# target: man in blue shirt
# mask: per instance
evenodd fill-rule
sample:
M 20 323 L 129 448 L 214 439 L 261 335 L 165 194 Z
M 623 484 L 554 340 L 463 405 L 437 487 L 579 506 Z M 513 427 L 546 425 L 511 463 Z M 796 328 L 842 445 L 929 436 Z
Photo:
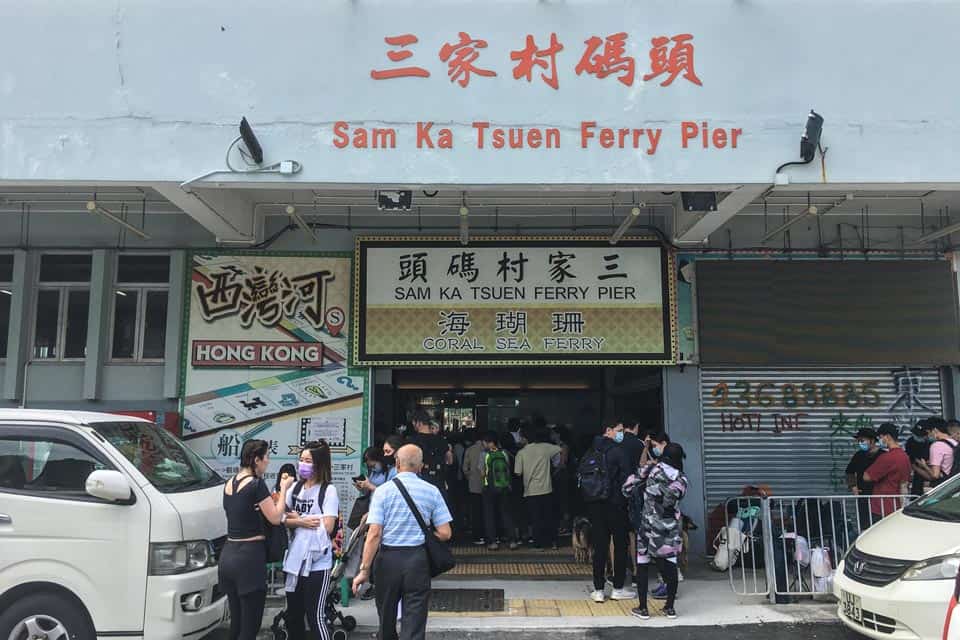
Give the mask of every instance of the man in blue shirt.
M 450 525 L 452 518 L 439 489 L 418 476 L 423 465 L 423 452 L 416 445 L 405 445 L 396 452 L 397 477 L 378 488 L 373 494 L 367 520 L 368 531 L 359 573 L 352 584 L 355 593 L 370 579 L 371 567 L 374 572 L 377 606 L 380 618 L 379 640 L 424 640 L 431 586 L 431 579 L 423 532 L 396 484 L 397 480 L 403 484 L 426 522 L 433 527 L 435 537 L 444 542 L 449 541 L 453 533 Z M 398 604 L 403 601 L 403 622 L 400 636 L 396 630 Z

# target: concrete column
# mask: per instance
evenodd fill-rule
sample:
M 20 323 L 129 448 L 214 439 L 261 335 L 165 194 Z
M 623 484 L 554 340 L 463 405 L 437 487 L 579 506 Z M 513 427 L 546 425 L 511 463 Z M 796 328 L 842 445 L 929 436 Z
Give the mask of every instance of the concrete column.
M 163 392 L 165 398 L 178 398 L 180 391 L 180 376 L 182 345 L 184 326 L 184 315 L 188 291 L 186 287 L 186 281 L 188 268 L 187 261 L 187 255 L 185 251 L 172 251 L 170 258 L 170 264 L 168 306 L 166 325 L 164 374 L 163 381 Z
M 689 482 L 688 491 L 680 506 L 681 511 L 692 519 L 699 526 L 699 531 L 690 533 L 691 553 L 701 556 L 705 551 L 706 510 L 703 459 L 703 434 L 699 390 L 700 377 L 698 366 L 663 367 L 663 390 L 665 427 L 672 441 L 679 443 L 685 450 L 684 470 Z
M 21 397 L 23 389 L 24 366 L 30 359 L 30 337 L 31 333 L 30 312 L 33 288 L 33 270 L 30 263 L 30 255 L 24 250 L 14 250 L 14 257 L 10 320 L 8 331 L 8 349 L 6 357 L 3 391 L 3 400 L 15 400 Z
M 87 400 L 95 400 L 99 398 L 103 364 L 109 356 L 109 334 L 111 319 L 113 290 L 112 290 L 114 251 L 97 250 L 92 253 L 92 265 L 90 285 L 86 355 L 84 369 L 83 397 Z

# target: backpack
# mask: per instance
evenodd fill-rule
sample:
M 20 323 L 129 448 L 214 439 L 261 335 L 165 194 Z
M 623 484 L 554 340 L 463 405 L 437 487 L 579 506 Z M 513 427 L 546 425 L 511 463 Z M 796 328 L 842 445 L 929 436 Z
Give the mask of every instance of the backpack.
M 599 502 L 606 501 L 610 494 L 610 482 L 607 472 L 606 453 L 594 447 L 584 457 L 581 461 L 578 468 L 578 487 L 585 502 Z
M 487 486 L 505 492 L 510 491 L 512 484 L 512 480 L 509 462 L 506 453 L 502 451 L 488 452 L 485 461 L 485 466 Z
M 646 483 L 645 481 L 638 480 L 630 486 L 629 493 L 626 493 L 628 516 L 631 526 L 635 532 L 644 530 L 643 511 Z
M 423 466 L 419 477 L 442 490 L 445 489 L 445 478 L 446 456 L 448 449 L 446 441 L 442 437 L 430 435 L 423 437 L 411 438 L 411 442 L 420 447 L 423 453 Z

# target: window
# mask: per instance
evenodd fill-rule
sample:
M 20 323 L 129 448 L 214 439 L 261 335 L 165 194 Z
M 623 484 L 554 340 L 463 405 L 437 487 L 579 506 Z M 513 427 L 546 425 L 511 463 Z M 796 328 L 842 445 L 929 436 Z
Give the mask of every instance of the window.
M 34 359 L 83 359 L 86 355 L 89 301 L 89 285 L 92 268 L 92 256 L 85 254 L 43 254 L 41 258 L 34 330 Z
M 222 484 L 223 480 L 191 449 L 161 428 L 142 422 L 93 423 L 93 428 L 117 449 L 128 460 L 161 492 L 168 493 L 196 490 Z
M 6 358 L 8 345 L 8 336 L 10 317 L 12 295 L 13 263 L 13 256 L 0 254 L 0 360 Z
M 168 296 L 169 268 L 169 257 L 154 255 L 119 255 L 118 260 L 114 296 L 112 347 L 111 355 L 114 360 L 159 360 L 164 358 Z
M 57 441 L 21 438 L 0 438 L 0 491 L 8 489 L 48 495 L 55 494 L 66 496 L 86 496 L 86 480 L 92 471 L 108 468 L 103 463 L 72 445 Z

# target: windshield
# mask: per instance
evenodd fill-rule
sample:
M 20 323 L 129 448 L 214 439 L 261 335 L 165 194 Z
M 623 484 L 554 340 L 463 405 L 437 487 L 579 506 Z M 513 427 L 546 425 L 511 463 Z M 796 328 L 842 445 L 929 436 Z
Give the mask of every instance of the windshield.
M 119 422 L 115 423 L 96 423 L 91 426 L 126 457 L 160 492 L 171 493 L 206 488 L 223 482 L 222 478 L 215 472 L 192 450 L 163 429 L 147 423 L 135 422 Z
M 946 482 L 904 508 L 904 514 L 915 517 L 933 520 L 960 522 L 960 478 L 955 478 Z

